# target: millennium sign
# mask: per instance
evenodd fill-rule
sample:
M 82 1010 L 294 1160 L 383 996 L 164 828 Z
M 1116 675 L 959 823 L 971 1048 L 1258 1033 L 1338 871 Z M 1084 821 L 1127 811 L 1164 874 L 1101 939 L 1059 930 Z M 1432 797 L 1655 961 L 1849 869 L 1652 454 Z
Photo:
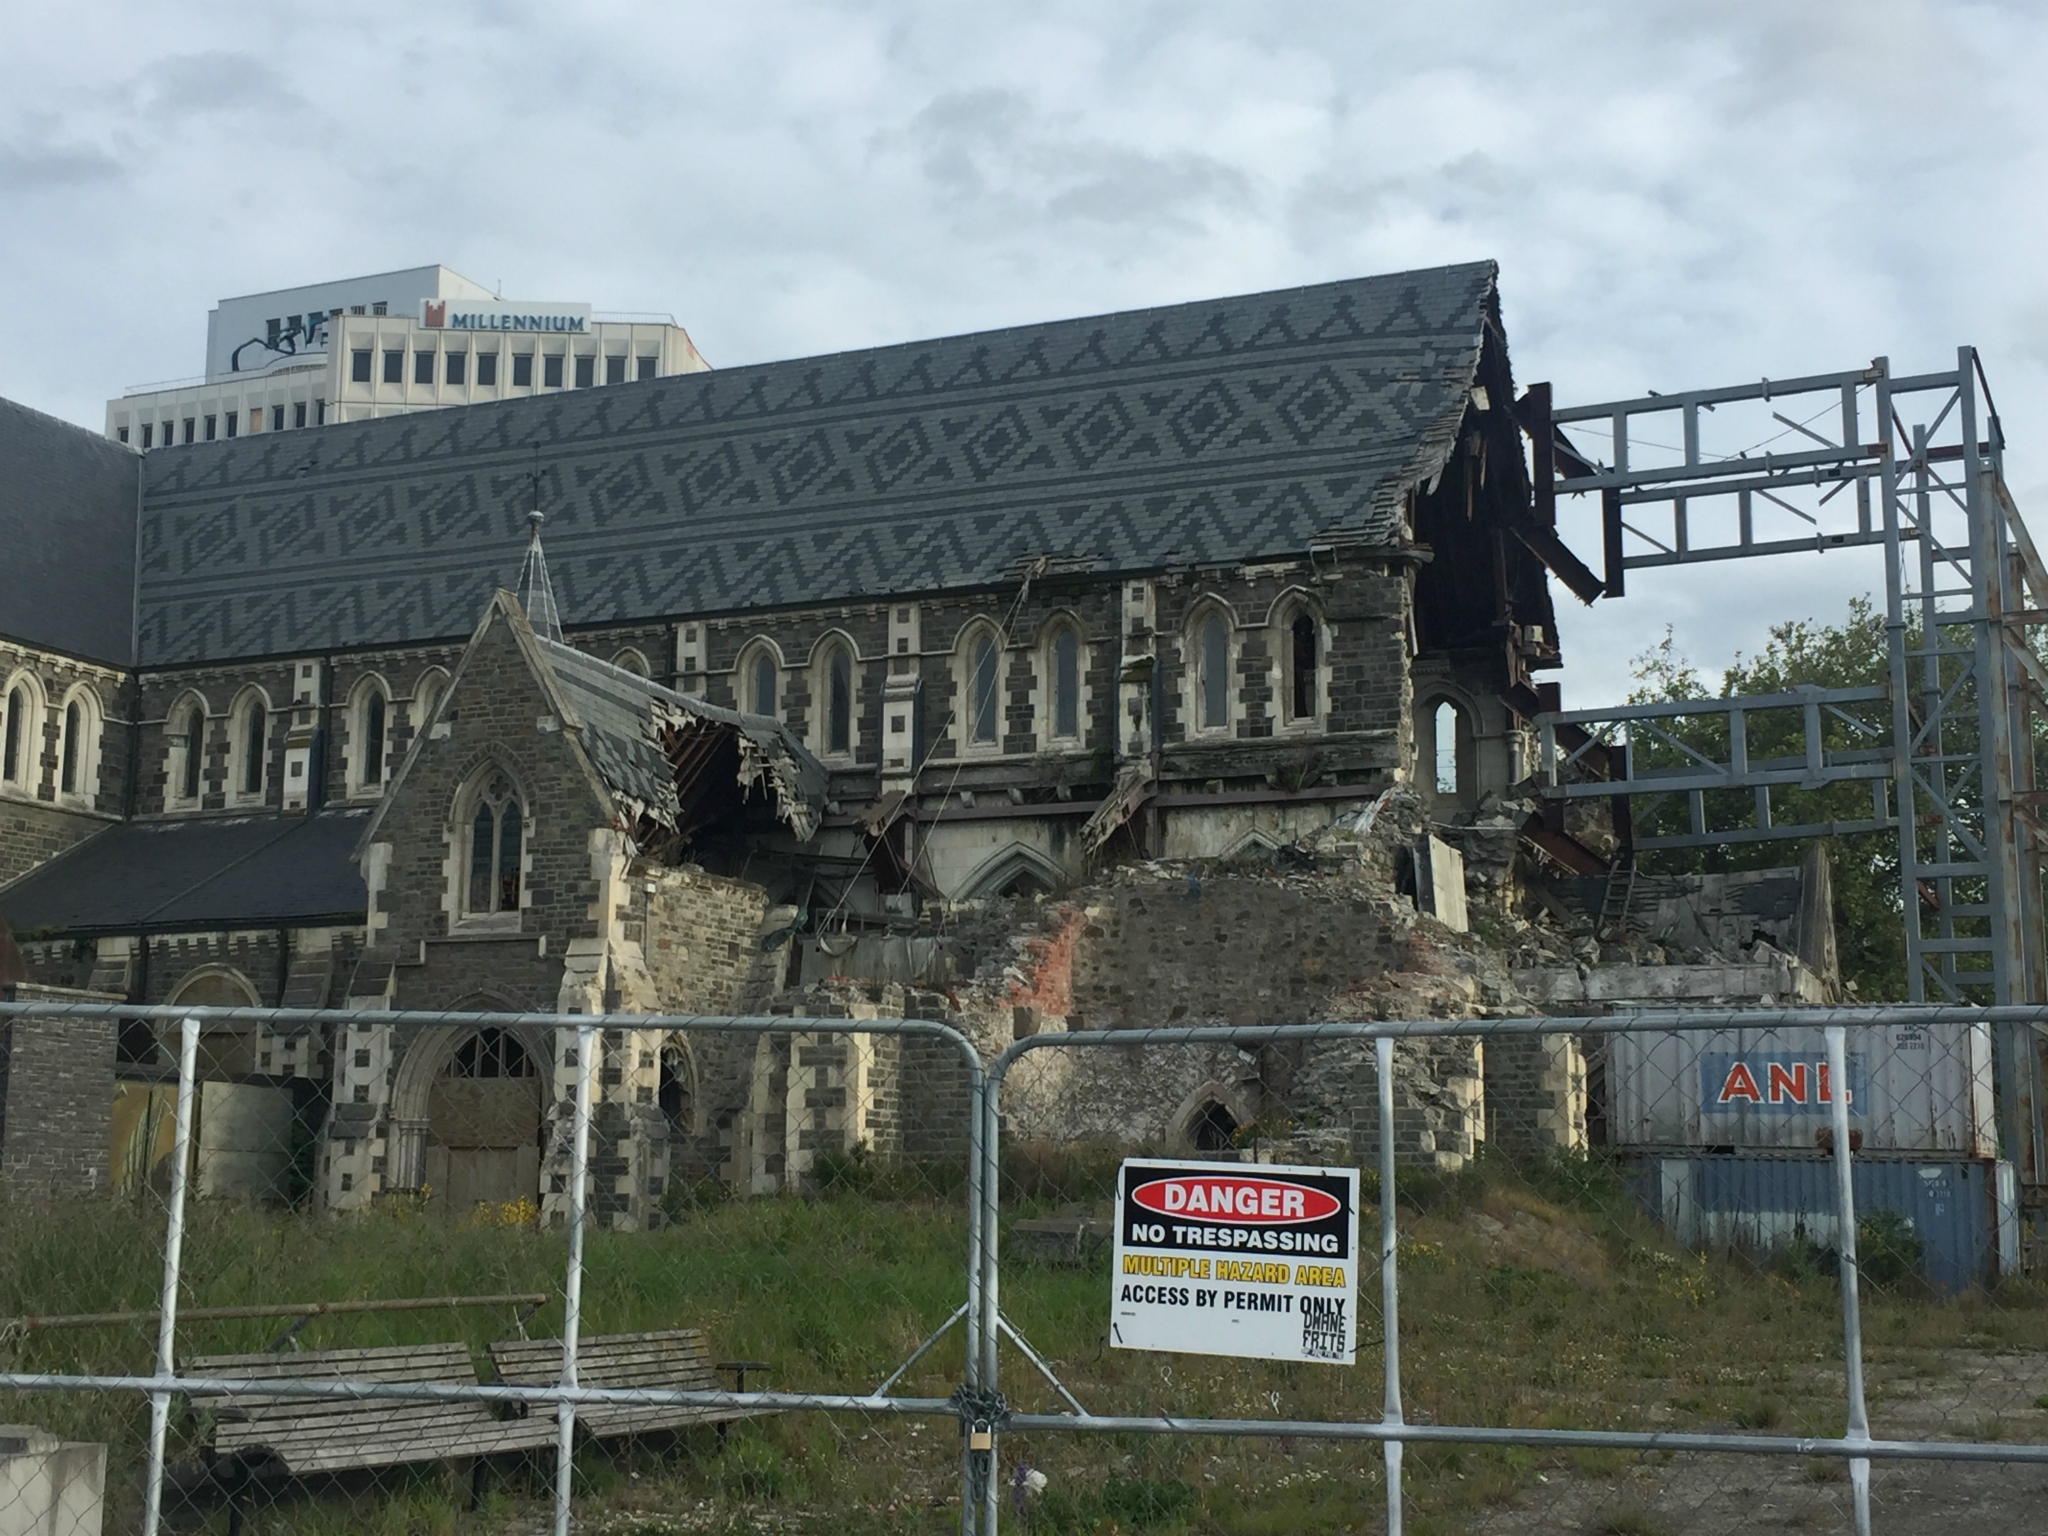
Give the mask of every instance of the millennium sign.
M 590 325 L 590 306 L 566 304 L 527 304 L 429 299 L 422 301 L 421 327 L 471 331 L 585 333 Z

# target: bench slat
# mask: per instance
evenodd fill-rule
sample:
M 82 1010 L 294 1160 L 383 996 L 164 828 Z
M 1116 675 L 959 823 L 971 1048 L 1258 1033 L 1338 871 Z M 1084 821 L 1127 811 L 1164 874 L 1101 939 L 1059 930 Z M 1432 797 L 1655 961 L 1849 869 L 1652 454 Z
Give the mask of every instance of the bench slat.
M 250 1393 L 195 1399 L 197 1405 L 216 1414 L 212 1441 L 217 1454 L 233 1454 L 265 1449 L 295 1475 L 454 1459 L 544 1446 L 554 1441 L 557 1429 L 551 1416 L 499 1420 L 480 1402 L 413 1402 L 404 1400 L 297 1398 L 284 1394 Z M 351 1379 L 382 1382 L 474 1385 L 479 1381 L 468 1347 L 457 1342 L 415 1346 L 196 1357 L 185 1364 L 187 1374 L 262 1381 Z
M 700 1329 L 682 1329 L 594 1337 L 578 1341 L 578 1382 L 585 1387 L 701 1391 L 718 1389 Z M 755 1416 L 751 1411 L 680 1405 L 584 1405 L 577 1412 L 577 1425 L 593 1436 L 606 1437 L 681 1428 L 692 1424 L 725 1422 Z M 563 1351 L 562 1340 L 505 1341 L 491 1346 L 490 1355 L 499 1380 L 515 1385 L 552 1385 L 560 1381 Z

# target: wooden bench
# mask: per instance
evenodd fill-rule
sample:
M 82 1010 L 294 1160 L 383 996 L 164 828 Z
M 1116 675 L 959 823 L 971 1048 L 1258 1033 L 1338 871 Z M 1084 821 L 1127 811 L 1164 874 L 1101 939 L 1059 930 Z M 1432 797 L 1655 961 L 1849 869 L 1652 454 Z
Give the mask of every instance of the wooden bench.
M 281 1474 L 299 1476 L 493 1455 L 554 1444 L 556 1430 L 552 1417 L 496 1418 L 486 1402 L 288 1397 L 253 1393 L 196 1398 L 195 1406 L 213 1417 L 211 1448 L 215 1464 L 226 1464 L 234 1481 Z M 475 1386 L 479 1380 L 467 1344 L 448 1343 L 392 1347 L 197 1357 L 185 1362 L 183 1374 L 204 1378 L 247 1380 L 349 1380 Z
M 708 1391 L 719 1390 L 701 1332 L 692 1328 L 584 1338 L 578 1344 L 578 1384 L 591 1388 Z M 723 1424 L 757 1415 L 751 1410 L 673 1405 L 627 1406 L 587 1404 L 578 1406 L 575 1422 L 592 1436 L 609 1437 L 673 1430 L 706 1423 Z M 560 1382 L 563 1350 L 561 1340 L 511 1340 L 491 1344 L 489 1353 L 500 1382 L 513 1385 L 553 1385 Z

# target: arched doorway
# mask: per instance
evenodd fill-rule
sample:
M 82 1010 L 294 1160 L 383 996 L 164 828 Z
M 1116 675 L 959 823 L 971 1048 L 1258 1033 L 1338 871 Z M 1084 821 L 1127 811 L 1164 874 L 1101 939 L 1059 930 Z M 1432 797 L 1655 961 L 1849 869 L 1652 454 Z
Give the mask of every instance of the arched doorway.
M 296 1084 L 274 1077 L 259 1059 L 261 1028 L 250 1022 L 207 1021 L 202 1024 L 196 1056 L 191 1165 L 195 1191 L 200 1197 L 265 1202 L 296 1200 L 303 1192 L 306 1174 L 300 1164 L 319 1120 L 311 1080 Z M 228 1008 L 261 1006 L 255 987 L 237 971 L 223 967 L 205 967 L 186 976 L 171 992 L 169 1005 Z M 118 1183 L 156 1183 L 168 1175 L 168 1163 L 156 1155 L 159 1115 L 124 1116 L 121 1100 L 117 1098 L 117 1125 L 128 1124 L 135 1139 L 115 1150 Z M 174 1020 L 159 1024 L 159 1061 L 174 1068 L 179 1063 L 181 1026 Z M 164 1089 L 135 1091 L 163 1093 L 174 1107 L 175 1084 Z M 122 1099 L 135 1096 L 124 1084 Z
M 1204 1154 L 1219 1154 L 1233 1150 L 1235 1137 L 1240 1127 L 1238 1120 L 1222 1102 L 1212 1099 L 1204 1104 L 1189 1123 L 1187 1135 L 1195 1151 Z
M 538 1202 L 544 1095 L 541 1064 L 520 1036 L 494 1026 L 461 1033 L 425 1086 L 425 1142 L 422 1175 L 431 1203 L 447 1214 L 467 1213 L 481 1203 Z

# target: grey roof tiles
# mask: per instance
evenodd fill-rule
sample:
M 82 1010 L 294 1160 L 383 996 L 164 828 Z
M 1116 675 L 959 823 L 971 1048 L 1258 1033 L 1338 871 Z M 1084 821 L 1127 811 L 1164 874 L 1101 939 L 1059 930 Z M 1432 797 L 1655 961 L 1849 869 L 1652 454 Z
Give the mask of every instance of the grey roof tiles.
M 1494 299 L 1495 265 L 1484 262 L 369 421 L 194 445 L 146 456 L 139 580 L 143 666 L 459 638 L 520 562 L 537 464 L 555 591 L 570 626 L 995 585 L 1035 556 L 1077 569 L 1132 571 L 1295 554 L 1317 541 L 1393 542 L 1403 491 L 1441 466 L 1455 436 Z

